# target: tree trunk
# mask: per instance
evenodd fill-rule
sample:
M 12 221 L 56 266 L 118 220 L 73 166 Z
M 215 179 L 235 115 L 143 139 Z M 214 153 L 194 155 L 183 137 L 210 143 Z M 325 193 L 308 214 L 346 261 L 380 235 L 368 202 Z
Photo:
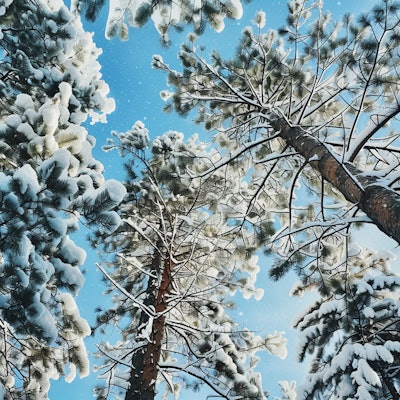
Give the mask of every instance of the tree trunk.
M 144 362 L 142 385 L 142 395 L 141 400 L 153 400 L 155 396 L 155 388 L 158 372 L 158 365 L 161 357 L 162 343 L 165 327 L 165 315 L 161 314 L 160 316 L 156 316 L 153 321 L 151 336 L 151 340 L 147 347 Z M 164 264 L 164 268 L 160 287 L 158 293 L 155 307 L 156 315 L 164 312 L 167 308 L 167 298 L 170 293 L 172 284 L 172 270 L 173 264 L 171 260 L 167 259 Z
M 153 287 L 154 291 L 147 295 L 153 294 L 153 304 L 156 315 L 153 320 L 149 343 L 147 344 L 146 348 L 135 354 L 132 359 L 132 368 L 129 382 L 130 386 L 126 393 L 125 400 L 154 400 L 155 396 L 155 388 L 158 372 L 158 365 L 161 357 L 162 343 L 165 327 L 165 316 L 161 314 L 167 309 L 167 298 L 171 291 L 173 262 L 168 259 L 164 263 L 164 268 L 162 272 L 162 277 L 160 286 L 156 298 L 154 294 L 158 290 Z M 159 263 L 161 264 L 160 257 L 157 257 Z M 146 321 L 150 322 L 148 316 Z M 156 269 L 159 271 L 159 267 Z
M 319 171 L 323 178 L 328 181 L 340 191 L 347 200 L 357 205 L 373 222 L 379 229 L 395 240 L 400 244 L 400 197 L 398 193 L 386 186 L 380 184 L 378 179 L 374 177 L 363 176 L 361 171 L 356 168 L 352 163 L 343 163 L 337 160 L 334 154 L 318 139 L 312 136 L 301 127 L 292 127 L 285 121 L 280 119 L 272 123 L 273 128 L 280 133 L 281 138 L 283 139 L 309 162 L 312 167 Z
M 133 354 L 131 361 L 131 368 L 129 382 L 129 387 L 125 395 L 125 400 L 141 400 L 141 385 L 143 373 L 143 368 L 146 350 L 146 347 L 142 347 Z M 146 307 L 154 308 L 156 301 L 156 295 L 158 287 L 158 283 L 157 276 L 160 269 L 161 259 L 160 255 L 157 251 L 152 260 L 152 266 L 146 290 L 146 297 L 143 303 Z M 145 327 L 150 322 L 150 317 L 146 312 L 142 311 L 140 315 L 139 326 Z

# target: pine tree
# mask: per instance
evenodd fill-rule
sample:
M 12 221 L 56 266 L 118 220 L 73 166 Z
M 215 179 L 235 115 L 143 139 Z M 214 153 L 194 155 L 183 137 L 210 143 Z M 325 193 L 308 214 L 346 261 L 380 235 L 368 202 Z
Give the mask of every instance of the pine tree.
M 390 271 L 390 262 L 393 256 L 387 251 L 377 253 L 362 251 L 358 246 L 352 246 L 351 253 L 336 272 L 334 277 L 327 275 L 322 277 L 325 285 L 329 285 L 329 294 L 316 302 L 297 319 L 296 326 L 300 331 L 299 358 L 302 362 L 309 353 L 313 356 L 310 376 L 301 388 L 302 398 L 329 398 L 346 399 L 350 398 L 375 399 L 399 399 L 400 359 L 400 339 L 398 333 L 400 325 L 399 312 L 400 303 L 398 293 L 400 278 Z
M 106 116 L 114 107 L 113 101 L 107 98 L 108 87 L 101 79 L 100 66 L 96 60 L 100 52 L 95 46 L 89 33 L 84 32 L 80 21 L 74 18 L 61 1 L 25 1 L 15 0 L 2 2 L 0 22 L 2 56 L 0 62 L 0 211 L 0 397 L 7 399 L 46 399 L 50 380 L 64 374 L 72 381 L 76 370 L 83 376 L 88 373 L 88 361 L 83 340 L 90 332 L 90 327 L 80 316 L 73 297 L 81 287 L 84 278 L 79 268 L 85 260 L 85 252 L 71 240 L 70 234 L 77 230 L 79 221 L 85 217 L 88 224 L 97 223 L 97 229 L 113 231 L 119 223 L 118 215 L 112 211 L 126 192 L 120 183 L 103 180 L 101 164 L 94 159 L 91 152 L 95 141 L 81 125 L 89 116 L 93 122 L 104 121 Z
M 310 381 L 301 398 L 327 398 L 329 391 L 336 398 L 360 398 L 367 399 L 398 398 L 399 382 L 392 377 L 397 375 L 398 344 L 397 323 L 397 295 L 392 297 L 389 292 L 397 287 L 397 280 L 376 261 L 367 267 L 375 271 L 368 275 L 359 273 L 360 262 L 353 262 L 350 239 L 355 227 L 373 224 L 400 244 L 399 193 L 399 143 L 397 134 L 399 107 L 399 64 L 396 56 L 400 43 L 400 5 L 396 1 L 388 0 L 374 7 L 371 12 L 355 19 L 347 14 L 339 23 L 323 10 L 322 2 L 295 0 L 288 4 L 287 25 L 278 30 L 264 31 L 265 14 L 259 11 L 254 20 L 257 29 L 249 27 L 244 30 L 236 52 L 232 58 L 224 59 L 214 50 L 210 60 L 204 57 L 204 46 L 197 45 L 197 37 L 191 34 L 179 53 L 183 71 L 170 68 L 159 55 L 154 57 L 153 66 L 167 72 L 169 83 L 175 90 L 161 93 L 167 102 L 166 111 L 174 110 L 182 115 L 196 115 L 196 120 L 214 133 L 220 156 L 203 176 L 215 174 L 223 166 L 240 164 L 248 170 L 244 180 L 248 185 L 249 195 L 246 199 L 248 215 L 253 217 L 253 207 L 262 201 L 264 208 L 275 214 L 275 234 L 264 238 L 264 246 L 278 256 L 270 272 L 272 279 L 279 279 L 292 269 L 298 273 L 301 284 L 299 292 L 316 287 L 321 298 L 297 325 L 304 333 L 304 350 L 314 354 Z M 390 343 L 384 348 L 383 338 L 390 338 Z M 385 322 L 384 327 L 380 323 L 380 316 Z
M 126 133 L 114 133 L 116 139 L 109 142 L 108 149 L 117 148 L 122 156 L 127 157 L 128 178 L 126 184 L 128 193 L 120 208 L 122 222 L 118 230 L 111 236 L 100 235 L 95 240 L 96 246 L 104 246 L 104 264 L 101 268 L 114 299 L 116 307 L 100 312 L 98 320 L 98 328 L 117 327 L 123 336 L 118 343 L 100 346 L 99 354 L 104 360 L 102 377 L 106 380 L 106 385 L 96 389 L 97 399 L 107 399 L 114 393 L 125 395 L 125 399 L 154 400 L 157 381 L 164 381 L 168 392 L 178 393 L 180 385 L 191 387 L 190 378 L 195 380 L 194 386 L 206 385 L 222 398 L 233 399 L 242 396 L 247 399 L 265 399 L 259 374 L 254 370 L 258 360 L 255 352 L 266 349 L 282 358 L 286 355 L 285 340 L 280 332 L 263 338 L 246 329 L 240 329 L 230 316 L 229 311 L 234 305 L 233 293 L 240 291 L 245 298 L 262 296 L 262 290 L 255 288 L 256 275 L 259 269 L 255 252 L 257 248 L 257 228 L 261 218 L 249 221 L 247 227 L 239 227 L 237 215 L 242 211 L 233 204 L 233 197 L 246 196 L 246 185 L 236 186 L 242 168 L 230 168 L 206 180 L 199 178 L 192 179 L 192 175 L 208 169 L 213 162 L 213 152 L 206 151 L 205 145 L 193 139 L 185 143 L 181 133 L 170 131 L 150 142 L 147 130 L 141 122 L 137 123 Z M 260 210 L 259 216 L 269 216 Z

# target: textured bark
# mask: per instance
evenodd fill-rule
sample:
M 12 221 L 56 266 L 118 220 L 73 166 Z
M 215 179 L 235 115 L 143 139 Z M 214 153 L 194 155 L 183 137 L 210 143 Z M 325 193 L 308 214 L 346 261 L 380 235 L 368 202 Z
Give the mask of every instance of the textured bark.
M 142 398 L 141 394 L 143 373 L 146 347 L 142 347 L 133 354 L 131 362 L 131 368 L 129 382 L 129 387 L 125 395 L 125 400 L 141 400 Z M 144 305 L 151 308 L 155 306 L 158 282 L 156 277 L 160 269 L 161 259 L 160 255 L 157 251 L 152 260 L 152 269 L 149 278 L 146 290 L 146 297 L 144 301 Z M 150 322 L 150 316 L 142 310 L 140 317 L 139 326 L 144 326 Z
M 379 179 L 362 175 L 362 171 L 358 170 L 353 164 L 340 162 L 330 150 L 327 146 L 300 127 L 292 127 L 285 121 L 281 119 L 274 122 L 272 125 L 275 130 L 280 132 L 281 139 L 283 139 L 309 162 L 312 167 L 319 171 L 323 178 L 329 182 L 339 190 L 347 200 L 358 206 L 374 223 L 379 229 L 395 240 L 400 243 L 400 195 L 386 186 L 379 184 Z
M 152 327 L 150 336 L 150 340 L 146 347 L 138 351 L 133 355 L 131 363 L 132 365 L 129 382 L 129 387 L 125 396 L 125 400 L 154 400 L 155 396 L 155 385 L 158 374 L 158 365 L 161 357 L 162 343 L 165 327 L 165 316 L 161 314 L 167 309 L 167 298 L 170 293 L 172 281 L 172 271 L 173 263 L 167 259 L 164 264 L 160 286 L 157 287 L 157 279 L 150 277 L 148 286 L 146 291 L 147 295 L 145 305 L 154 307 L 156 317 L 151 321 L 149 317 L 146 313 L 142 312 L 140 321 L 140 325 L 148 323 L 152 323 Z M 153 259 L 153 274 L 159 274 L 161 271 L 161 258 L 158 253 Z
M 142 395 L 141 400 L 153 400 L 155 396 L 155 385 L 158 373 L 158 365 L 161 357 L 162 343 L 165 327 L 165 317 L 162 313 L 167 309 L 167 298 L 170 293 L 172 285 L 172 272 L 173 262 L 167 259 L 164 264 L 163 274 L 159 290 L 158 291 L 155 308 L 156 315 L 161 314 L 157 317 L 154 318 L 152 328 L 150 342 L 148 343 L 144 359 L 144 364 L 142 382 Z

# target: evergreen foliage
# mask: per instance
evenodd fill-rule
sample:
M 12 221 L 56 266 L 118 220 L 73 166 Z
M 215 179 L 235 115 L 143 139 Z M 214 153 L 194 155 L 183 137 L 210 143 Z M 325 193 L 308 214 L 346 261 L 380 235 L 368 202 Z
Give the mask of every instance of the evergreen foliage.
M 357 248 L 352 248 L 353 255 L 347 258 L 333 278 L 329 276 L 321 276 L 327 289 L 326 295 L 318 301 L 297 320 L 295 325 L 300 331 L 299 360 L 303 361 L 307 353 L 314 355 L 309 378 L 305 385 L 300 388 L 301 398 L 329 398 L 333 396 L 338 399 L 358 398 L 389 399 L 398 398 L 400 347 L 398 331 L 400 326 L 398 293 L 400 278 L 390 271 L 389 262 L 392 257 L 389 253 L 374 254 Z
M 85 18 L 90 21 L 93 22 L 96 20 L 99 15 L 101 10 L 105 4 L 105 0 L 75 0 L 74 5 L 79 13 L 84 15 Z
M 69 381 L 74 378 L 76 369 L 82 377 L 88 374 L 88 360 L 82 338 L 90 334 L 90 327 L 80 316 L 73 297 L 83 284 L 84 278 L 79 268 L 85 260 L 85 251 L 77 246 L 68 236 L 78 229 L 79 220 L 85 216 L 90 224 L 101 216 L 108 219 L 99 229 L 115 230 L 120 220 L 112 210 L 124 195 L 122 184 L 103 180 L 101 164 L 92 158 L 91 151 L 95 141 L 80 124 L 90 116 L 92 122 L 105 121 L 106 115 L 115 108 L 113 101 L 107 98 L 108 86 L 101 80 L 100 67 L 96 60 L 100 51 L 94 46 L 90 33 L 85 33 L 79 20 L 75 19 L 61 1 L 2 1 L 0 19 L 2 56 L 0 63 L 0 277 L 0 397 L 7 399 L 46 399 L 50 380 L 65 375 Z
M 86 254 L 70 237 L 82 220 L 92 228 L 92 244 L 101 250 L 103 258 L 100 268 L 115 306 L 99 312 L 96 332 L 117 328 L 121 336 L 117 343 L 99 343 L 99 371 L 106 384 L 95 389 L 97 399 L 108 399 L 113 395 L 130 399 L 154 400 L 156 383 L 164 382 L 165 395 L 179 396 L 179 389 L 207 386 L 223 399 L 267 399 L 257 368 L 259 349 L 284 358 L 286 341 L 279 331 L 264 338 L 237 325 L 229 312 L 235 307 L 234 294 L 260 299 L 264 291 L 256 286 L 259 250 L 275 257 L 269 276 L 276 281 L 293 269 L 299 278 L 292 295 L 316 289 L 317 300 L 294 321 L 300 335 L 299 362 L 312 360 L 308 378 L 297 391 L 297 399 L 385 400 L 400 399 L 399 278 L 391 269 L 392 254 L 355 246 L 354 229 L 372 223 L 400 244 L 399 154 L 398 115 L 400 111 L 399 86 L 400 2 L 385 0 L 357 18 L 347 15 L 335 22 L 320 1 L 290 0 L 286 24 L 276 31 L 267 29 L 265 12 L 257 12 L 252 26 L 244 29 L 235 53 L 227 60 L 214 50 L 207 60 L 197 38 L 209 23 L 217 32 L 224 28 L 224 18 L 241 18 L 241 0 L 124 1 L 111 0 L 106 35 L 128 40 L 129 26 L 140 27 L 152 19 L 165 44 L 171 28 L 194 27 L 180 51 L 181 72 L 154 55 L 153 66 L 166 72 L 173 91 L 162 91 L 166 110 L 192 116 L 215 136 L 213 149 L 193 137 L 186 142 L 180 132 L 170 131 L 150 141 L 146 127 L 139 121 L 126 133 L 115 133 L 106 150 L 117 149 L 126 160 L 126 185 L 102 177 L 102 165 L 91 156 L 95 140 L 81 124 L 103 122 L 115 106 L 100 75 L 99 51 L 81 25 L 79 13 L 94 21 L 105 3 L 101 0 L 73 0 L 70 13 L 61 0 L 0 0 L 0 321 L 0 397 L 7 399 L 46 399 L 51 380 L 63 375 L 67 381 L 88 374 L 88 359 L 83 340 L 92 330 L 81 317 L 73 297 L 83 285 L 82 265 Z M 295 400 L 295 383 L 279 382 L 284 400 Z
M 106 37 L 110 39 L 118 36 L 122 40 L 128 40 L 128 27 L 134 27 L 139 28 L 146 24 L 151 18 L 161 38 L 162 43 L 169 44 L 169 31 L 173 28 L 179 31 L 182 30 L 184 25 L 191 25 L 196 33 L 199 34 L 203 32 L 207 24 L 218 32 L 224 29 L 224 18 L 236 19 L 241 18 L 243 12 L 242 5 L 240 0 L 203 0 L 199 1 L 191 0 L 182 0 L 176 1 L 166 0 L 162 1 L 154 0 L 127 1 L 123 0 L 110 0 L 110 5 L 106 29 Z M 94 20 L 97 16 L 101 7 L 104 5 L 104 0 L 73 0 L 73 7 L 76 12 L 81 13 L 85 10 L 85 16 L 90 20 Z

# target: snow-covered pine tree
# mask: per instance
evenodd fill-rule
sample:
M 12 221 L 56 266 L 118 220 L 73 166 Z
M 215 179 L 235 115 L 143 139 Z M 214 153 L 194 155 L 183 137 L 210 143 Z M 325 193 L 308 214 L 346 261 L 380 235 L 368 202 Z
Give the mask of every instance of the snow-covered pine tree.
M 400 338 L 398 333 L 400 328 L 400 304 L 399 297 L 400 277 L 390 271 L 390 261 L 394 256 L 385 250 L 375 253 L 366 251 L 353 245 L 347 258 L 335 272 L 334 277 L 327 274 L 321 275 L 319 284 L 330 285 L 329 294 L 317 301 L 297 319 L 295 325 L 300 331 L 299 360 L 303 361 L 308 354 L 313 354 L 311 371 L 306 383 L 300 387 L 300 398 L 334 398 L 339 400 L 356 399 L 373 399 L 392 400 L 400 398 L 399 384 L 400 380 Z M 301 283 L 295 290 L 303 290 Z
M 128 40 L 128 34 L 129 26 L 139 28 L 146 24 L 151 17 L 164 45 L 169 42 L 169 31 L 173 28 L 180 30 L 183 26 L 188 24 L 192 25 L 196 33 L 202 33 L 208 24 L 218 32 L 224 29 L 224 18 L 238 19 L 241 18 L 243 12 L 241 0 L 184 0 L 174 1 L 168 0 L 164 1 L 148 0 L 133 1 L 119 0 L 110 0 L 110 4 L 106 30 L 106 37 L 110 39 L 119 36 L 120 40 Z M 95 20 L 101 8 L 104 4 L 104 0 L 73 0 L 72 3 L 75 11 L 79 13 L 84 12 L 86 17 L 90 20 Z
M 90 327 L 80 316 L 72 295 L 77 293 L 84 280 L 79 268 L 85 260 L 85 252 L 72 241 L 69 235 L 78 229 L 79 220 L 84 216 L 89 224 L 97 223 L 97 229 L 112 231 L 119 224 L 118 216 L 112 210 L 125 194 L 124 186 L 113 181 L 104 181 L 101 164 L 92 158 L 92 148 L 95 141 L 81 125 L 89 116 L 93 122 L 103 120 L 114 107 L 113 101 L 107 98 L 108 86 L 101 80 L 100 67 L 97 60 L 100 50 L 96 48 L 89 33 L 84 32 L 81 24 L 60 1 L 48 1 L 2 0 L 0 4 L 0 43 L 2 54 L 0 62 L 0 283 L 0 397 L 7 399 L 46 399 L 51 378 L 68 375 L 67 380 L 73 380 L 77 369 L 82 376 L 88 374 L 88 362 L 83 340 L 90 332 Z
M 213 164 L 214 153 L 206 151 L 205 145 L 193 139 L 185 144 L 182 134 L 170 131 L 150 142 L 147 130 L 141 122 L 136 122 L 130 131 L 123 133 L 114 133 L 115 139 L 109 143 L 108 149 L 118 149 L 121 155 L 127 157 L 128 178 L 126 184 L 128 193 L 120 208 L 122 222 L 118 230 L 110 236 L 101 235 L 95 244 L 104 246 L 104 262 L 102 267 L 110 292 L 114 294 L 115 307 L 99 313 L 98 328 L 115 330 L 115 326 L 121 333 L 121 340 L 114 344 L 106 343 L 99 347 L 99 354 L 104 363 L 100 369 L 106 385 L 96 388 L 97 399 L 107 399 L 115 393 L 128 399 L 154 400 L 156 383 L 165 382 L 166 394 L 173 392 L 178 395 L 180 386 L 206 385 L 222 398 L 235 399 L 239 396 L 249 399 L 265 399 L 259 374 L 255 370 L 258 359 L 255 352 L 266 349 L 282 358 L 286 355 L 285 340 L 280 332 L 262 338 L 249 330 L 240 328 L 228 314 L 234 305 L 233 295 L 238 291 L 246 298 L 253 296 L 260 299 L 263 292 L 255 287 L 256 276 L 259 269 L 255 253 L 258 243 L 257 233 L 252 227 L 260 228 L 259 224 L 269 217 L 267 212 L 259 209 L 258 217 L 241 227 L 236 222 L 242 222 L 238 215 L 246 211 L 235 205 L 244 203 L 238 198 L 247 195 L 246 184 L 239 185 L 242 166 L 223 168 L 209 179 L 191 178 Z
M 167 72 L 173 92 L 165 91 L 161 94 L 167 101 L 166 110 L 174 110 L 183 115 L 197 113 L 197 121 L 213 132 L 221 154 L 207 173 L 212 174 L 228 164 L 242 164 L 248 171 L 245 181 L 253 195 L 248 197 L 248 212 L 261 201 L 268 210 L 275 212 L 276 234 L 265 240 L 265 246 L 279 256 L 270 274 L 276 280 L 293 268 L 300 275 L 303 289 L 318 287 L 322 304 L 338 299 L 334 287 L 343 267 L 350 278 L 359 266 L 350 262 L 349 239 L 357 226 L 371 223 L 400 243 L 399 153 L 398 116 L 400 110 L 398 94 L 400 86 L 398 52 L 400 48 L 400 4 L 392 0 L 384 1 L 356 19 L 347 15 L 337 23 L 323 10 L 322 2 L 295 0 L 289 3 L 287 25 L 277 31 L 265 31 L 266 15 L 260 11 L 255 18 L 256 29 L 247 27 L 233 57 L 225 60 L 214 50 L 210 60 L 204 58 L 204 47 L 197 44 L 197 38 L 191 34 L 181 50 L 182 71 L 173 70 L 158 56 L 154 56 L 154 66 Z M 392 397 L 399 388 L 396 381 L 391 389 L 384 383 L 384 376 L 396 358 L 396 344 L 391 350 L 393 356 L 370 364 L 372 369 L 377 368 L 371 382 L 362 389 L 362 398 L 380 399 L 389 390 Z M 385 307 L 392 284 L 379 284 L 386 279 L 372 273 L 369 277 L 359 277 L 360 282 L 367 282 L 372 289 L 363 293 L 369 300 Z M 337 330 L 324 329 L 327 338 L 316 343 L 314 371 L 324 368 L 329 353 L 332 358 L 339 350 L 325 344 L 335 342 Z M 343 299 L 353 299 L 353 310 L 356 306 L 362 312 L 361 296 L 356 296 L 359 284 L 345 278 Z M 306 331 L 308 322 L 314 331 L 324 324 L 324 313 L 319 309 L 310 318 L 306 315 L 299 327 Z M 364 324 L 352 321 L 349 325 L 348 337 L 360 340 L 356 329 Z M 394 304 L 393 312 L 388 311 L 386 317 L 389 325 L 398 323 Z M 350 380 L 365 379 L 360 372 L 349 372 Z M 340 398 L 347 398 L 344 384 L 334 394 Z M 366 366 L 370 358 L 359 363 L 367 375 L 370 371 Z M 332 387 L 337 383 L 332 373 L 330 380 Z M 314 391 L 308 398 L 318 398 L 318 391 Z M 399 335 L 393 329 L 393 343 Z M 325 360 L 317 359 L 322 350 Z M 346 318 L 350 321 L 355 317 L 349 314 Z M 386 282 L 393 282 L 389 274 Z M 345 307 L 343 314 L 351 311 Z M 381 383 L 383 390 L 376 390 Z M 381 329 L 373 327 L 371 332 Z

